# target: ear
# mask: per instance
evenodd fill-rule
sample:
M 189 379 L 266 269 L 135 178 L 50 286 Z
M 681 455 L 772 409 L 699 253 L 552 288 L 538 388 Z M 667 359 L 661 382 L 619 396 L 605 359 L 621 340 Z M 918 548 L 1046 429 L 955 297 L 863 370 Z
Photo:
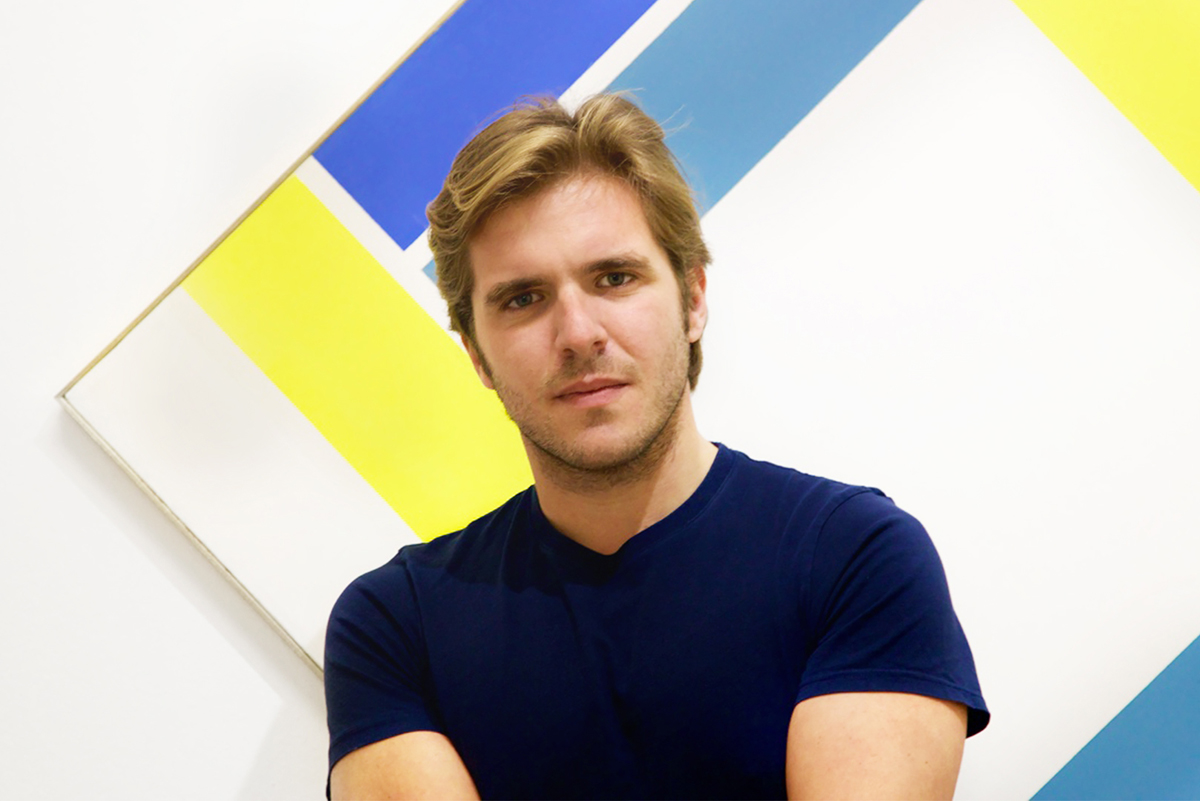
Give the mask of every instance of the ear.
M 689 342 L 695 342 L 699 341 L 706 327 L 708 316 L 706 297 L 706 270 L 702 263 L 696 262 L 689 271 L 687 286 L 687 333 Z
M 495 389 L 490 376 L 490 372 L 485 362 L 480 355 L 472 339 L 464 334 L 460 336 L 463 345 L 469 357 L 476 372 L 484 386 L 489 389 Z

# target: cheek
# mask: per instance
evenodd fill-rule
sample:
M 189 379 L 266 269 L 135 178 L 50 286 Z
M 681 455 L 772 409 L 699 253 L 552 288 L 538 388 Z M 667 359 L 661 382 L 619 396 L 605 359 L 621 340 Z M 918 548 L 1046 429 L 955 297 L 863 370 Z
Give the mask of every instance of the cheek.
M 493 337 L 489 344 L 488 352 L 490 356 L 488 363 L 493 375 L 501 381 L 511 385 L 521 385 L 528 382 L 535 375 L 546 357 L 540 354 L 536 348 L 536 336 L 525 330 L 518 332 L 510 332 L 504 335 Z
M 685 322 L 679 302 L 679 297 L 675 294 L 671 304 L 648 304 L 631 312 L 624 320 L 620 342 L 623 349 L 636 359 L 652 358 L 664 361 L 672 357 L 676 346 L 685 338 Z

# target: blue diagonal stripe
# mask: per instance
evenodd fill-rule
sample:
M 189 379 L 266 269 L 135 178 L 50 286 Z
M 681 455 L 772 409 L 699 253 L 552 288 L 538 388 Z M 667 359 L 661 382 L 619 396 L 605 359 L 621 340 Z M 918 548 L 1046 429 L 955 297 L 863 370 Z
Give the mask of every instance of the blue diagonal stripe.
M 654 3 L 647 0 L 468 0 L 428 39 L 317 149 L 316 158 L 397 243 L 407 248 L 426 227 L 424 209 L 437 193 L 455 154 L 485 119 L 511 105 L 520 95 L 559 94 L 569 86 Z
M 704 211 L 716 203 L 876 46 L 913 9 L 919 0 L 871 0 L 867 3 L 838 0 L 697 0 L 611 84 L 611 89 L 632 89 L 644 108 L 673 131 L 669 144 L 684 164 Z
M 1037 801 L 1055 801 L 1069 799 L 1200 799 L 1200 638 L 1172 662 L 1033 797 Z

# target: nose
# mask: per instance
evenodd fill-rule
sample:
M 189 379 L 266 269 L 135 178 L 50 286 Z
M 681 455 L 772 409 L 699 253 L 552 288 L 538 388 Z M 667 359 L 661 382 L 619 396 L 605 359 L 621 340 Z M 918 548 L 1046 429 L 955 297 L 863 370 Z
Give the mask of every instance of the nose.
M 603 352 L 607 341 L 607 332 L 599 316 L 598 300 L 581 291 L 572 289 L 560 293 L 555 304 L 555 327 L 556 347 L 565 355 L 587 356 Z

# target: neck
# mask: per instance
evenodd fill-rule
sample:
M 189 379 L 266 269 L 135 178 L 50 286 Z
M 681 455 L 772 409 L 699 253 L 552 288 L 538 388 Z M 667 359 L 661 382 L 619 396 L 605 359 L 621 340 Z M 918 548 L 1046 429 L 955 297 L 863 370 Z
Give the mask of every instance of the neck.
M 589 549 L 605 554 L 614 553 L 632 537 L 667 516 L 691 496 L 706 476 L 718 449 L 700 435 L 692 415 L 690 399 L 686 393 L 672 421 L 639 457 L 618 467 L 598 470 L 582 470 L 569 467 L 550 458 L 530 443 L 526 444 L 542 511 L 557 530 Z

